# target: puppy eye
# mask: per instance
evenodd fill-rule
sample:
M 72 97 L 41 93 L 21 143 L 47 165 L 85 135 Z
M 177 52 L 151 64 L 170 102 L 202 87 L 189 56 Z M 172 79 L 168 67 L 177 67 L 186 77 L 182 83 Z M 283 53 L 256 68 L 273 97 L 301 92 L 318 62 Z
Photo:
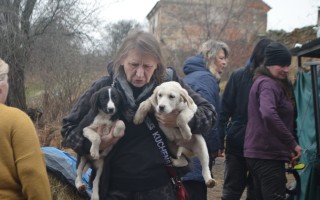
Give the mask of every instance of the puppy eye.
M 174 99 L 176 97 L 173 95 L 169 95 L 170 100 L 171 99 Z
M 161 97 L 162 97 L 162 94 L 159 93 L 158 96 Z

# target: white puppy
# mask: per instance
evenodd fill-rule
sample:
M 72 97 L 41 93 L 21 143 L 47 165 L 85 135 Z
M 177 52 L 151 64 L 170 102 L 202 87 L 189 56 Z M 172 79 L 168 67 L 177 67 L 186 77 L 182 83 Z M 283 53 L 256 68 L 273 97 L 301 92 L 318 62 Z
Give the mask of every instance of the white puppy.
M 151 97 L 141 103 L 134 117 L 134 124 L 141 124 L 144 120 L 149 111 L 153 110 L 158 113 L 170 113 L 174 111 L 178 111 L 177 121 L 176 123 L 178 128 L 170 128 L 159 125 L 161 129 L 171 143 L 168 143 L 171 153 L 177 157 L 177 159 L 172 159 L 173 165 L 179 167 L 185 166 L 189 163 L 184 156 L 191 158 L 193 156 L 197 156 L 201 162 L 202 168 L 202 173 L 207 187 L 212 187 L 215 185 L 215 181 L 211 176 L 209 165 L 209 156 L 205 140 L 201 134 L 192 134 L 188 123 L 192 118 L 197 110 L 197 106 L 184 88 L 177 82 L 173 81 L 163 83 L 157 87 L 155 89 Z

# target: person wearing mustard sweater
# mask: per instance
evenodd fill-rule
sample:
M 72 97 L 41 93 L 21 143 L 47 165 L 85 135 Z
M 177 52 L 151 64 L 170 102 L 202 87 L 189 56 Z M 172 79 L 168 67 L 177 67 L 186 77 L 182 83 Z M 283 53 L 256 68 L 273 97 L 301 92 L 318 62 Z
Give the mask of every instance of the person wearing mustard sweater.
M 0 200 L 52 200 L 44 157 L 41 150 L 37 134 L 34 126 L 30 118 L 22 111 L 16 108 L 10 107 L 4 104 L 7 98 L 9 86 L 8 83 L 8 76 L 9 66 L 0 58 L 0 132 L 1 136 L 0 143 Z

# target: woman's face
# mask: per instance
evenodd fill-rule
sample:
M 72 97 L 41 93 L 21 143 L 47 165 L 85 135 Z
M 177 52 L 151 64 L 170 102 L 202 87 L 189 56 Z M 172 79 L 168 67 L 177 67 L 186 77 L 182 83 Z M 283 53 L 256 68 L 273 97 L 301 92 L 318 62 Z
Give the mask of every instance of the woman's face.
M 121 64 L 124 66 L 124 71 L 126 75 L 127 81 L 129 82 L 136 87 L 142 87 L 148 83 L 149 82 L 157 67 L 157 63 L 155 58 L 149 55 L 143 54 L 142 54 L 136 50 L 132 49 L 134 50 L 129 51 L 128 56 L 123 60 Z
M 270 72 L 274 78 L 282 80 L 282 79 L 286 79 L 288 77 L 289 67 L 290 66 L 271 65 L 273 66 L 267 66 L 267 68 Z
M 213 66 L 216 72 L 221 75 L 223 72 L 227 65 L 227 60 L 224 50 L 221 49 L 217 54 L 214 61 L 214 66 Z

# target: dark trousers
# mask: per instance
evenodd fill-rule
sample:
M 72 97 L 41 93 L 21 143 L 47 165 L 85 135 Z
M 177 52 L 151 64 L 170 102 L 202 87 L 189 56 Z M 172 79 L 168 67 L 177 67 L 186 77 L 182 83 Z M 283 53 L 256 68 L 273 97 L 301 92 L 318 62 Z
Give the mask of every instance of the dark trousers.
M 172 183 L 170 181 L 168 184 L 162 187 L 146 191 L 140 192 L 132 192 L 117 190 L 113 190 L 109 191 L 106 199 L 109 200 L 173 200 L 177 199 L 175 190 Z
M 206 186 L 204 181 L 200 182 L 201 181 L 189 180 L 184 180 L 182 182 L 188 194 L 188 196 L 187 200 L 207 200 L 207 186 Z M 209 156 L 209 169 L 211 170 L 213 166 L 215 161 L 215 157 Z
M 270 160 L 256 159 L 247 158 L 246 160 L 250 171 L 253 177 L 255 188 L 254 188 L 257 199 L 262 200 L 284 200 L 286 193 L 286 186 L 287 178 L 286 180 L 285 162 L 283 161 Z
M 190 180 L 191 181 L 183 181 L 183 184 L 186 189 L 188 193 L 188 196 L 187 200 L 207 200 L 207 185 L 206 187 L 205 182 L 202 182 Z
M 255 200 L 253 187 L 253 183 L 252 176 L 251 176 L 247 167 L 246 160 L 244 157 L 235 155 L 233 154 L 226 154 L 225 163 L 224 180 L 222 196 L 221 200 L 240 200 L 241 196 L 247 186 L 247 200 Z

